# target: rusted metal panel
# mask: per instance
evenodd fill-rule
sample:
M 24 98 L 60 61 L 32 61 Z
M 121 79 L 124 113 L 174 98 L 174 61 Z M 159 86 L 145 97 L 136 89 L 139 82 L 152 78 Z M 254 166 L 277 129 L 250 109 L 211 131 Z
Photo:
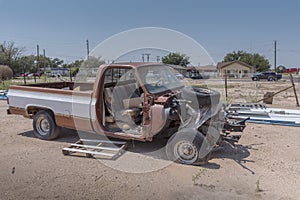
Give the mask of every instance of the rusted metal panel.
M 8 111 L 10 115 L 11 114 L 21 115 L 25 117 L 28 117 L 27 111 L 23 108 L 9 107 Z
M 151 107 L 151 135 L 155 135 L 156 134 L 160 131 L 161 131 L 165 124 L 166 123 L 166 119 L 164 107 L 163 105 L 155 105 Z

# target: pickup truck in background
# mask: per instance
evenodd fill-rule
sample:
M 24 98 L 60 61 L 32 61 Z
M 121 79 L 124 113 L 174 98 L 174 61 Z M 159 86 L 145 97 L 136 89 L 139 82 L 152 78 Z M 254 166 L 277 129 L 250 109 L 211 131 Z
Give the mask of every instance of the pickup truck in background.
M 226 141 L 233 143 L 238 141 L 241 135 L 230 135 L 230 132 L 242 132 L 245 127 L 245 121 L 233 122 L 226 118 L 225 112 L 220 105 L 220 93 L 206 88 L 184 86 L 171 71 L 169 66 L 156 63 L 114 63 L 101 65 L 93 82 L 65 82 L 43 83 L 28 85 L 10 86 L 8 93 L 8 114 L 22 115 L 33 120 L 34 135 L 39 138 L 47 140 L 54 139 L 59 136 L 62 127 L 73 129 L 78 131 L 87 132 L 128 140 L 152 141 L 153 137 L 162 138 L 169 138 L 166 148 L 167 157 L 171 160 L 186 164 L 202 164 L 208 161 L 212 148 Z
M 253 77 L 251 77 L 253 81 L 265 80 L 272 81 L 276 81 L 281 79 L 282 77 L 282 75 L 274 72 L 259 72 L 261 73 L 257 73 L 253 75 L 251 76 Z

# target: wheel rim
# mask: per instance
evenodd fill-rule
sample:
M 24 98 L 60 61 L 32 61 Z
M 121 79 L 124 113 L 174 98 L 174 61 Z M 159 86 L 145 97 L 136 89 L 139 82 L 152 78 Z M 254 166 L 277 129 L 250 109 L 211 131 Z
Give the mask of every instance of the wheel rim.
M 174 147 L 174 154 L 177 159 L 181 162 L 187 164 L 193 164 L 197 159 L 198 151 L 196 147 L 192 142 L 186 141 L 180 141 L 176 143 Z
M 49 119 L 43 118 L 45 117 L 40 117 L 37 121 L 37 127 L 36 125 L 38 133 L 44 136 L 45 135 L 49 134 L 50 130 L 50 124 L 48 120 Z

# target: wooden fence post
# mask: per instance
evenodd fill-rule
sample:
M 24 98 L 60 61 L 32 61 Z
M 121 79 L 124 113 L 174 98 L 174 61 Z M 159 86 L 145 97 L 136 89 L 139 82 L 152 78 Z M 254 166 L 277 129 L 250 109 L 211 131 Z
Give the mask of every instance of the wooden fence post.
M 293 88 L 295 96 L 297 106 L 299 107 L 299 102 L 296 90 L 293 78 L 292 74 L 290 72 L 290 78 Z
M 228 100 L 228 91 L 227 78 L 227 74 L 225 74 L 225 91 L 226 103 Z

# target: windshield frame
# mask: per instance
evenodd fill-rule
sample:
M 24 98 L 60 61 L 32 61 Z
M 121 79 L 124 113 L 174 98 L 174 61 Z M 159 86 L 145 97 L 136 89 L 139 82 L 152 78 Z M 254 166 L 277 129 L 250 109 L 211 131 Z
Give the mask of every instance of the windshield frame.
M 139 78 L 141 83 L 147 91 L 148 93 L 153 94 L 158 94 L 172 91 L 184 87 L 184 86 L 171 70 L 169 65 L 161 65 L 157 64 L 159 65 L 149 65 L 141 66 L 137 68 L 136 73 Z M 164 78 L 164 81 L 168 80 L 170 82 L 168 83 L 163 83 L 163 79 L 161 85 L 157 84 L 151 85 L 153 84 L 147 83 L 147 75 L 151 74 L 151 72 L 153 77 L 158 76 L 160 76 L 160 79 Z

